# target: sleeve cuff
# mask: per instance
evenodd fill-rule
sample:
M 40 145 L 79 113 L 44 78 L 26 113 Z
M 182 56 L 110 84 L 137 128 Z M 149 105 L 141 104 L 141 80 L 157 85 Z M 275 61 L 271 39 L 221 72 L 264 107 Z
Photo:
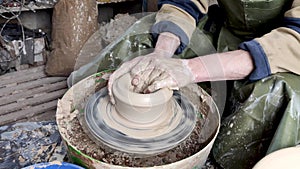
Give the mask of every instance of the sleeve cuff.
M 249 80 L 254 81 L 259 80 L 266 77 L 271 75 L 270 67 L 267 56 L 266 55 L 263 49 L 260 44 L 256 41 L 255 40 L 251 40 L 251 41 L 244 42 L 239 45 L 239 48 L 247 51 L 250 53 L 254 62 L 255 68 L 251 74 L 249 76 Z
M 299 33 L 300 33 L 300 19 L 298 18 L 285 17 L 284 19 L 284 23 L 285 27 L 289 28 Z
M 185 49 L 189 42 L 189 39 L 185 32 L 177 25 L 172 22 L 168 21 L 162 21 L 157 23 L 151 27 L 151 33 L 154 40 L 156 43 L 159 34 L 163 32 L 169 32 L 174 34 L 180 38 L 180 45 L 176 51 L 176 54 L 180 54 Z
M 158 1 L 158 8 L 161 8 L 163 4 L 168 4 L 173 5 L 185 11 L 195 19 L 195 23 L 199 23 L 198 22 L 204 15 L 193 1 L 189 0 L 179 0 L 181 1 L 175 0 L 162 0 Z

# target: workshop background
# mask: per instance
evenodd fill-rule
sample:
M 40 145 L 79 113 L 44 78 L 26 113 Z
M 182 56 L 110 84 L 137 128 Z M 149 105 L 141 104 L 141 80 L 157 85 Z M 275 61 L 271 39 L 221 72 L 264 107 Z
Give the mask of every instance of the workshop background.
M 55 117 L 57 102 L 67 90 L 67 77 L 72 71 L 87 63 L 106 46 L 126 31 L 138 19 L 132 14 L 153 12 L 157 10 L 155 0 L 32 0 L 0 0 L 0 105 L 0 169 L 14 169 L 27 167 L 38 163 L 56 161 L 68 161 L 65 150 L 56 125 Z M 95 46 L 95 42 L 98 48 L 91 51 L 90 45 Z

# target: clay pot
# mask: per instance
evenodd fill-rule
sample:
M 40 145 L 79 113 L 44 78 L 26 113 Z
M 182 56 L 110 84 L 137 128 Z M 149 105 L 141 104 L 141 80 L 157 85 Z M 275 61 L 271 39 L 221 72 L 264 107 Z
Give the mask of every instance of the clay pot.
M 164 112 L 169 112 L 171 108 L 170 100 L 173 94 L 173 91 L 167 88 L 161 89 L 153 93 L 147 94 L 143 94 L 137 93 L 133 91 L 133 87 L 131 84 L 131 78 L 130 74 L 126 74 L 121 77 L 115 81 L 112 90 L 116 104 L 115 105 L 117 112 L 126 119 L 132 122 L 137 123 L 151 123 L 158 120 L 162 115 L 168 114 Z

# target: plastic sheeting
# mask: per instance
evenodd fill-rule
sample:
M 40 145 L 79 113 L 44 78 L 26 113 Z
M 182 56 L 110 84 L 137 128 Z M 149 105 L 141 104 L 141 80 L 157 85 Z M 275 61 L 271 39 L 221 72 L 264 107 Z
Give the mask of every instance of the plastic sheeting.
M 232 169 L 242 169 L 252 168 L 255 163 L 267 154 L 279 149 L 299 145 L 300 141 L 300 77 L 297 75 L 289 73 L 280 73 L 254 83 L 252 83 L 245 85 L 240 82 L 236 82 L 232 94 L 232 113 L 222 121 L 221 129 L 213 149 L 214 156 L 217 162 L 225 168 Z
M 132 25 L 122 36 L 102 50 L 100 54 L 93 60 L 89 63 L 83 66 L 76 71 L 72 72 L 68 79 L 68 83 L 69 87 L 86 77 L 93 74 L 104 70 L 117 68 L 120 64 L 133 58 L 139 56 L 147 54 L 153 51 L 154 44 L 151 35 L 150 28 L 153 24 L 155 20 L 155 14 L 150 14 L 144 17 L 143 17 Z M 203 55 L 213 53 L 216 51 L 212 44 L 209 36 L 205 34 L 200 30 L 194 32 L 193 37 L 189 46 L 177 57 L 188 58 L 193 57 L 199 55 Z M 199 41 L 200 38 L 203 41 Z

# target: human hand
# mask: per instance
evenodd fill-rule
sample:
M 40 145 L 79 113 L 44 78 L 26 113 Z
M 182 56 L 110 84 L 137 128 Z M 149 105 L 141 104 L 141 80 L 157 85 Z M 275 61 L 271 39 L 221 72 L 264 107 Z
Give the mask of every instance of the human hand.
M 114 99 L 112 93 L 112 85 L 115 80 L 126 73 L 131 72 L 132 68 L 136 66 L 137 64 L 141 65 L 142 64 L 149 64 L 153 58 L 155 61 L 155 58 L 159 60 L 158 58 L 169 58 L 173 56 L 176 50 L 180 44 L 180 40 L 177 36 L 173 34 L 168 32 L 165 32 L 160 34 L 156 43 L 155 49 L 154 52 L 147 55 L 138 57 L 121 65 L 110 77 L 108 83 L 108 91 L 110 98 L 111 103 L 114 104 Z M 141 85 L 141 83 L 139 83 L 139 88 Z
M 135 92 L 144 93 L 150 93 L 163 88 L 177 89 L 191 83 L 195 82 L 195 77 L 192 72 L 188 64 L 190 61 L 183 59 L 178 59 L 162 57 L 148 57 L 143 59 L 136 65 L 132 68 L 130 73 L 132 77 L 132 83 Z
M 210 54 L 212 55 L 201 56 L 191 59 L 178 59 L 162 57 L 163 58 L 153 58 L 149 57 L 148 59 L 142 60 L 135 66 L 131 68 L 132 84 L 134 87 L 136 92 L 146 93 L 150 93 L 162 88 L 168 87 L 166 88 L 176 89 L 184 86 L 188 84 L 193 83 L 207 81 L 234 80 L 242 79 L 246 77 L 253 71 L 254 67 L 252 59 L 250 53 L 246 51 L 239 50 L 229 52 Z
M 160 52 L 155 51 L 155 52 L 142 56 L 137 57 L 129 61 L 122 64 L 114 73 L 110 75 L 108 83 L 108 95 L 109 93 L 111 103 L 113 104 L 115 103 L 112 92 L 112 87 L 115 80 L 119 78 L 123 75 L 127 73 L 131 73 L 131 77 L 135 77 L 132 81 L 133 86 L 134 84 L 134 91 L 140 93 L 142 89 L 141 87 L 144 87 L 148 82 L 143 75 L 143 80 L 140 80 L 138 73 L 142 72 L 144 76 L 146 72 L 143 70 L 147 69 L 147 65 L 152 66 L 154 62 L 159 62 L 159 60 L 163 60 L 170 57 L 169 54 L 159 51 Z

